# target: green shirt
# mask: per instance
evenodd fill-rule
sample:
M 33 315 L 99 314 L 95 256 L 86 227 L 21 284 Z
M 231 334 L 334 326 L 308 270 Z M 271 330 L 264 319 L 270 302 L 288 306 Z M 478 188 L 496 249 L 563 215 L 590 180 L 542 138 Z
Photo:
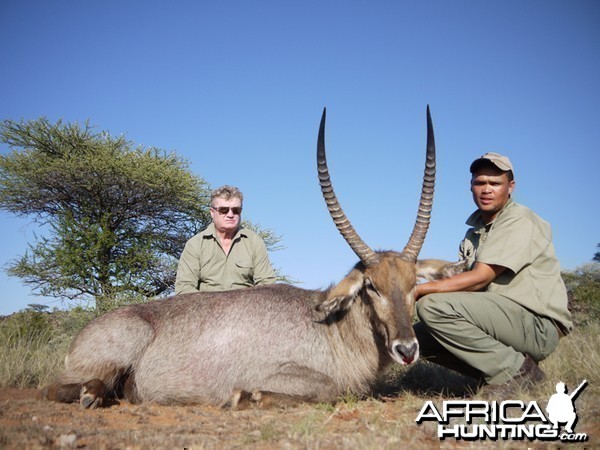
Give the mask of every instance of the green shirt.
M 472 214 L 466 223 L 471 226 L 460 246 L 460 257 L 469 261 L 471 268 L 476 261 L 508 268 L 487 286 L 486 291 L 500 294 L 518 303 L 536 313 L 554 320 L 566 335 L 572 328 L 571 316 L 567 306 L 567 292 L 560 273 L 560 266 L 553 248 L 551 226 L 528 208 L 510 200 L 491 223 L 485 225 L 478 210 Z
M 186 244 L 179 261 L 175 285 L 175 294 L 202 291 L 220 291 L 236 289 L 263 284 L 273 284 L 276 280 L 275 273 L 269 261 L 266 247 L 261 237 L 251 230 L 242 228 L 235 234 L 229 254 L 226 255 L 219 242 L 214 225 L 211 223 L 207 228 L 190 239 Z

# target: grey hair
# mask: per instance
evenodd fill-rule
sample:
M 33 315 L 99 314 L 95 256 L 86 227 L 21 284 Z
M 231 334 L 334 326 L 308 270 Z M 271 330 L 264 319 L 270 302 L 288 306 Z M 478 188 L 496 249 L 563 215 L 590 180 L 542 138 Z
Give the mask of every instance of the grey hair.
M 214 200 L 217 198 L 221 198 L 225 200 L 229 200 L 233 198 L 238 198 L 243 204 L 243 195 L 241 191 L 236 187 L 228 185 L 224 185 L 212 191 L 211 196 L 211 205 L 213 205 Z

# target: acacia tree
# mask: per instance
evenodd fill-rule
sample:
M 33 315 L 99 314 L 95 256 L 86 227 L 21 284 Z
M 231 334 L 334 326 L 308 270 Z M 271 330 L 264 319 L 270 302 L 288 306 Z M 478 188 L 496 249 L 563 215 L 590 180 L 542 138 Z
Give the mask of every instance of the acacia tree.
M 45 118 L 27 122 L 4 121 L 0 128 L 0 142 L 9 146 L 12 152 L 0 156 L 0 207 L 19 216 L 33 217 L 33 222 L 47 226 L 47 236 L 38 237 L 23 256 L 9 264 L 7 271 L 32 287 L 34 294 L 80 300 L 94 300 L 98 311 L 110 309 L 115 303 L 141 297 L 146 298 L 170 292 L 173 286 L 177 261 L 187 239 L 205 227 L 211 221 L 208 212 L 210 192 L 206 182 L 190 173 L 187 162 L 176 155 L 159 149 L 135 147 L 122 136 L 116 138 L 105 132 L 96 133 L 89 125 L 51 123 Z M 272 248 L 280 239 L 267 230 L 262 232 Z

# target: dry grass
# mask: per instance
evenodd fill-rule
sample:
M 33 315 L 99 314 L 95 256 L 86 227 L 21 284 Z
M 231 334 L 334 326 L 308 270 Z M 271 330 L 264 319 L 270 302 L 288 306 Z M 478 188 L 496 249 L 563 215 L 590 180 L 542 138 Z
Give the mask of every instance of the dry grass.
M 42 386 L 51 382 L 60 372 L 63 368 L 63 362 L 69 346 L 73 338 L 80 329 L 94 317 L 93 313 L 79 309 L 75 309 L 68 312 L 61 311 L 50 314 L 29 309 L 4 318 L 0 318 L 0 387 L 13 387 L 28 388 Z
M 277 449 L 282 448 L 339 449 L 456 448 L 558 448 L 555 442 L 479 441 L 471 442 L 437 439 L 436 423 L 426 422 L 418 426 L 414 421 L 427 399 L 440 406 L 444 400 L 468 391 L 472 384 L 468 379 L 430 364 L 420 363 L 407 370 L 394 367 L 382 380 L 373 398 L 359 399 L 349 395 L 336 405 L 308 405 L 282 410 L 253 410 L 233 412 L 205 406 L 182 406 L 130 405 L 125 403 L 94 411 L 82 410 L 75 405 L 65 405 L 32 400 L 0 400 L 0 448 L 45 448 L 49 447 L 110 448 L 176 448 L 203 449 L 242 448 Z M 524 401 L 536 400 L 542 409 L 555 389 L 555 382 L 564 381 L 572 390 L 584 377 L 590 383 L 576 401 L 579 420 L 576 430 L 590 435 L 586 448 L 599 447 L 600 413 L 600 353 L 600 325 L 578 328 L 572 335 L 561 341 L 559 349 L 541 365 L 547 374 L 547 380 L 530 391 L 520 393 L 517 398 Z M 576 445 L 568 448 L 584 448 Z
M 477 389 L 472 380 L 428 363 L 419 363 L 406 370 L 396 366 L 383 376 L 372 398 L 361 399 L 348 395 L 335 405 L 303 405 L 297 408 L 264 411 L 256 410 L 233 412 L 205 406 L 181 406 L 131 405 L 124 403 L 93 411 L 81 410 L 77 406 L 51 403 L 18 397 L 23 391 L 0 390 L 0 448 L 128 448 L 132 449 L 161 448 L 218 449 L 222 448 L 299 449 L 339 449 L 456 448 L 558 448 L 557 443 L 538 441 L 472 441 L 438 440 L 436 424 L 429 421 L 419 425 L 414 422 L 425 401 L 431 400 L 437 405 L 450 398 L 459 398 Z M 599 448 L 600 441 L 600 324 L 588 322 L 559 343 L 559 348 L 541 365 L 548 378 L 530 391 L 518 393 L 517 398 L 526 402 L 534 400 L 543 408 L 559 380 L 564 382 L 572 390 L 585 378 L 589 383 L 576 402 L 579 421 L 575 431 L 587 433 L 590 438 L 584 445 L 569 445 L 568 448 Z M 0 382 L 3 386 L 38 387 L 46 383 L 60 371 L 69 340 L 62 335 L 45 334 L 45 324 L 37 323 L 37 333 L 25 332 L 21 326 L 0 328 Z

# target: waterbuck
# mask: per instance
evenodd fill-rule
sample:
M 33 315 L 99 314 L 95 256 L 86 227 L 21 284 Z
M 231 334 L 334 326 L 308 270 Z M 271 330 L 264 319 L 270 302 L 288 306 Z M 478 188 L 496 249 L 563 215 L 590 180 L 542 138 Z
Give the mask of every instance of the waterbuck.
M 420 351 L 410 322 L 414 305 L 413 292 L 417 277 L 422 273 L 431 278 L 444 271 L 447 275 L 461 267 L 436 261 L 417 261 L 429 224 L 435 177 L 435 143 L 430 114 L 428 106 L 426 167 L 417 219 L 410 239 L 402 252 L 375 252 L 362 241 L 341 209 L 331 184 L 325 153 L 325 109 L 320 124 L 317 148 L 318 175 L 322 192 L 331 216 L 338 229 L 360 260 L 340 283 L 325 290 L 308 290 L 282 284 L 216 293 L 193 293 L 121 308 L 107 313 L 91 322 L 76 336 L 65 359 L 65 369 L 56 382 L 43 390 L 43 396 L 49 400 L 80 403 L 83 407 L 96 408 L 107 398 L 123 395 L 128 401 L 167 404 L 208 403 L 233 407 L 281 405 L 302 401 L 329 402 L 346 393 L 367 394 L 379 374 L 389 363 L 409 364 L 417 360 Z

